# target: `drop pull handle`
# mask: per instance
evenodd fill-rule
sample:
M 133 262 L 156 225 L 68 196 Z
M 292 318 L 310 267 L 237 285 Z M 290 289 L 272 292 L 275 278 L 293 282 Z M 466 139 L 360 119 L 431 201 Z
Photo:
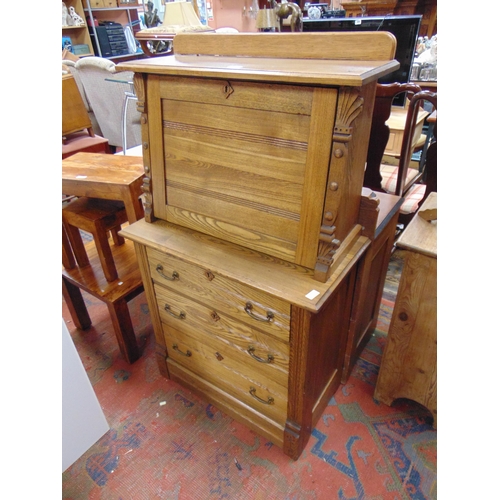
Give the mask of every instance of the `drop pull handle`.
M 270 397 L 268 397 L 267 401 L 263 399 L 262 399 L 255 394 L 256 392 L 256 388 L 252 387 L 250 387 L 250 391 L 249 392 L 252 397 L 258 401 L 263 404 L 271 405 L 274 404 L 274 398 Z
M 182 311 L 178 314 L 175 313 L 171 310 L 170 305 L 166 304 L 165 303 L 164 309 L 168 314 L 177 319 L 181 319 L 182 320 L 186 318 L 186 313 Z
M 171 281 L 173 281 L 179 279 L 179 274 L 175 271 L 173 271 L 171 276 L 168 276 L 163 273 L 163 266 L 160 264 L 159 263 L 156 267 L 156 271 L 165 279 Z
M 265 318 L 254 313 L 253 310 L 253 305 L 249 302 L 247 302 L 244 309 L 247 314 L 254 319 L 258 321 L 265 322 L 270 322 L 273 320 L 274 316 L 273 312 L 269 311 L 267 311 L 266 316 Z
M 255 347 L 251 346 L 249 346 L 247 350 L 251 357 L 257 361 L 263 363 L 267 363 L 265 364 L 271 363 L 274 361 L 274 357 L 272 354 L 268 354 L 266 359 L 260 357 L 255 355 L 254 353 L 255 351 Z
M 173 344 L 173 349 L 180 354 L 186 357 L 191 357 L 192 355 L 191 351 L 187 350 L 188 351 L 184 352 L 179 349 L 177 344 Z

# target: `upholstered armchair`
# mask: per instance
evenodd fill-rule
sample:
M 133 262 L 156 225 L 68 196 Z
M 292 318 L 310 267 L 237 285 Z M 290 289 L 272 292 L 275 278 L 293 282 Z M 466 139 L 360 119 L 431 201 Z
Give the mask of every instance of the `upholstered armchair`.
M 141 135 L 140 114 L 136 108 L 135 101 L 125 107 L 126 96 L 133 96 L 133 72 L 129 71 L 117 72 L 115 63 L 105 58 L 90 56 L 78 60 L 74 67 L 83 86 L 85 95 L 98 123 L 103 136 L 108 139 L 110 145 L 124 149 L 124 141 L 126 148 L 132 148 L 141 144 Z

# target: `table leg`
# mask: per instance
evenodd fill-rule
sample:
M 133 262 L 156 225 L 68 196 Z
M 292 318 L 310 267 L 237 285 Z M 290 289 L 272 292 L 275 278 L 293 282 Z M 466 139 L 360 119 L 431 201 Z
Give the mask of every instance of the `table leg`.
M 122 199 L 124 203 L 127 216 L 129 223 L 131 224 L 144 217 L 144 211 L 142 203 L 140 199 L 136 197 L 129 191 L 122 193 Z
M 88 329 L 91 325 L 91 321 L 83 298 L 80 289 L 67 280 L 63 276 L 62 281 L 62 292 L 73 321 L 78 328 L 83 330 Z
M 121 353 L 127 362 L 131 364 L 140 357 L 140 351 L 137 342 L 131 319 L 126 299 L 122 299 L 113 303 L 107 303 L 107 305 Z
M 77 227 L 67 224 L 63 220 L 63 225 L 66 231 L 72 249 L 77 262 L 79 267 L 83 267 L 89 265 L 89 261 L 81 235 L 80 231 Z

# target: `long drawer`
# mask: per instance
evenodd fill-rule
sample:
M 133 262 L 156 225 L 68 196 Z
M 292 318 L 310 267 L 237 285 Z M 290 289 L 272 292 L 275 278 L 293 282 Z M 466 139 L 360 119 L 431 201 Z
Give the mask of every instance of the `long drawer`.
M 163 329 L 167 345 L 168 357 L 225 391 L 229 394 L 281 425 L 285 425 L 287 412 L 287 388 L 279 384 L 271 377 L 266 376 L 258 367 L 252 367 L 250 363 L 242 363 L 231 347 L 204 334 L 194 330 L 187 335 L 168 325 L 164 325 Z
M 217 357 L 214 353 L 219 352 L 225 358 L 233 359 L 250 371 L 255 372 L 260 378 L 267 377 L 286 389 L 288 385 L 289 355 L 289 344 L 280 341 L 275 338 L 236 320 L 224 312 L 208 307 L 160 285 L 155 285 L 156 300 L 162 322 L 169 328 L 175 329 L 182 335 L 192 337 L 206 344 L 211 348 L 213 357 Z M 167 343 L 167 348 L 170 356 L 172 344 Z
M 152 249 L 147 248 L 148 259 L 151 275 L 154 281 L 203 303 L 208 304 L 216 310 L 227 314 L 253 328 L 257 328 L 286 342 L 289 342 L 290 320 L 290 304 L 276 297 L 265 293 L 220 275 L 215 272 Z

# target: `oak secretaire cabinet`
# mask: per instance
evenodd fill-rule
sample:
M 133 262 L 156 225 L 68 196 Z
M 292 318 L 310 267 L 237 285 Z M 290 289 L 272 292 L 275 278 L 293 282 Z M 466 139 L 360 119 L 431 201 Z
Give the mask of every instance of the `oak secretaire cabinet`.
M 135 71 L 134 82 L 143 121 L 143 149 L 146 174 L 146 220 L 161 219 L 223 239 L 314 270 L 316 279 L 324 282 L 360 233 L 357 220 L 377 78 L 397 68 L 398 64 L 393 58 L 396 40 L 390 32 L 370 33 L 322 33 L 180 34 L 174 40 L 174 55 L 124 63 L 119 68 Z
M 136 72 L 134 81 L 143 123 L 146 217 L 121 231 L 124 236 L 134 241 L 155 332 L 158 364 L 164 375 L 191 388 L 240 421 L 283 448 L 285 453 L 296 460 L 309 440 L 311 430 L 340 384 L 356 274 L 370 241 L 359 221 L 363 172 L 377 78 L 395 68 L 395 39 L 388 33 L 341 34 L 329 33 L 261 34 L 229 34 L 177 35 L 174 41 L 175 55 L 125 63 L 119 66 Z

